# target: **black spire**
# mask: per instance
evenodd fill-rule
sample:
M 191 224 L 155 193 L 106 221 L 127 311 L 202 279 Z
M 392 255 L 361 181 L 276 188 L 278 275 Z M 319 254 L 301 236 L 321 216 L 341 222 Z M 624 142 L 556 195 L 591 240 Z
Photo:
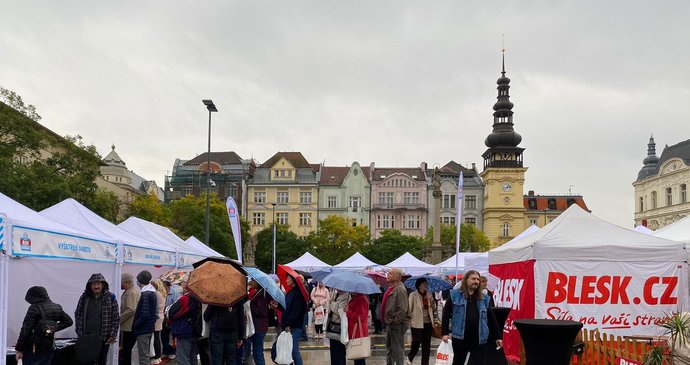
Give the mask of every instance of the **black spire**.
M 512 109 L 514 105 L 510 100 L 509 89 L 511 80 L 505 76 L 505 50 L 503 50 L 501 77 L 497 81 L 497 87 L 498 93 L 497 100 L 493 107 L 493 132 L 486 138 L 485 143 L 488 149 L 483 156 L 485 159 L 485 167 L 522 167 L 522 158 L 521 154 L 524 149 L 518 147 L 522 137 L 513 130 L 513 113 Z
M 656 155 L 656 144 L 653 135 L 651 135 L 648 143 L 647 156 L 643 161 L 643 165 L 642 169 L 638 172 L 638 181 L 655 174 L 658 172 L 658 167 L 659 159 Z

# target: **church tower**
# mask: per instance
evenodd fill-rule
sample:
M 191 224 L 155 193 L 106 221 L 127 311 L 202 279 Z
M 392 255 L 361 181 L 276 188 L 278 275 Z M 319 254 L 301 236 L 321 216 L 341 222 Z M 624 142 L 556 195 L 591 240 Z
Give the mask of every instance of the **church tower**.
M 484 231 L 494 247 L 506 242 L 518 235 L 525 229 L 525 209 L 523 200 L 524 194 L 524 177 L 527 169 L 523 164 L 523 154 L 524 148 L 518 147 L 522 137 L 513 130 L 513 104 L 509 98 L 510 79 L 505 76 L 505 54 L 503 54 L 503 62 L 501 76 L 497 81 L 498 89 L 497 101 L 493 107 L 493 130 L 484 141 L 487 149 L 482 156 L 484 161 L 484 170 L 480 175 L 485 183 L 484 204 L 483 209 Z

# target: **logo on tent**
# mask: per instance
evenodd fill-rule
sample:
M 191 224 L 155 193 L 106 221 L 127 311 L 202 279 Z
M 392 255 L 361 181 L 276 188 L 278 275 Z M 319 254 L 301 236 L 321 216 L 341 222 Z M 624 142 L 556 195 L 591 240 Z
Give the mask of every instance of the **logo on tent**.
M 28 235 L 27 233 L 24 233 L 20 239 L 20 243 L 21 251 L 31 251 L 31 240 Z

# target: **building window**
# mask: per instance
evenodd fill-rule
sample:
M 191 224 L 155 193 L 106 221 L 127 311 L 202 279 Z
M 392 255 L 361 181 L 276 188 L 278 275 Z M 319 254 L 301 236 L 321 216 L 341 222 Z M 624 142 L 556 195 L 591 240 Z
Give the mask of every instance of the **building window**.
M 274 177 L 279 177 L 279 170 L 274 170 Z
M 393 208 L 393 192 L 379 192 L 379 204 L 381 205 L 385 205 L 386 208 Z
M 449 217 L 441 217 L 441 224 L 446 225 L 455 225 L 455 217 L 453 216 Z
M 671 206 L 672 204 L 672 190 L 669 186 L 669 188 L 666 188 L 666 204 L 667 206 Z
M 237 192 L 237 187 L 235 186 L 231 186 L 227 188 L 227 196 L 230 197 L 235 197 Z
M 288 223 L 289 213 L 276 213 L 276 219 L 277 223 L 283 225 L 287 225 Z
M 264 192 L 254 192 L 254 203 L 266 203 L 266 193 Z
M 548 206 L 549 210 L 555 210 L 557 209 L 556 200 L 555 198 L 552 198 L 548 199 Z
M 403 220 L 403 229 L 419 229 L 420 227 L 420 216 L 418 215 L 406 215 L 406 219 Z
M 472 217 L 469 217 L 465 218 L 465 224 L 470 224 L 468 225 L 476 226 L 476 218 Z
M 350 197 L 350 207 L 351 207 L 353 212 L 357 212 L 359 207 L 361 206 L 361 197 Z
M 385 215 L 377 215 L 377 228 L 381 229 L 385 229 L 394 228 L 393 220 L 393 216 L 384 214 Z
M 403 200 L 404 198 L 404 204 L 418 204 L 419 202 L 419 193 L 417 192 L 405 192 L 404 195 Z
M 312 192 L 300 192 L 299 195 L 299 202 L 302 204 L 311 204 L 312 202 Z
M 504 237 L 508 237 L 510 232 L 509 231 L 509 222 L 508 224 L 507 222 L 503 224 L 503 235 Z
M 537 225 L 537 218 L 530 217 L 529 220 L 530 227 L 532 225 Z
M 680 187 L 680 197 L 679 202 L 682 203 L 686 203 L 687 201 L 687 189 L 686 184 L 681 184 Z
M 193 191 L 192 187 L 185 187 L 184 190 L 184 194 L 185 196 L 190 195 L 194 194 L 193 193 Z
M 277 203 L 289 203 L 289 192 L 287 191 L 278 191 L 277 194 Z
M 465 208 L 468 209 L 476 209 L 476 196 L 474 195 L 468 195 L 466 196 L 465 197 Z
M 645 211 L 644 210 L 644 201 L 643 197 L 640 197 L 639 200 L 639 212 Z
M 253 213 L 253 225 L 257 226 L 261 226 L 265 225 L 265 213 L 261 212 L 262 213 Z
M 652 203 L 652 209 L 653 209 L 657 208 L 657 193 L 658 192 L 654 191 L 651 193 Z
M 328 196 L 327 201 L 327 207 L 330 208 L 336 208 L 337 206 L 337 197 L 335 196 Z
M 311 217 L 311 213 L 300 213 L 300 226 L 311 226 L 311 221 L 312 223 Z
M 537 204 L 536 199 L 532 198 L 531 197 L 528 201 L 529 210 L 537 210 Z
M 450 208 L 454 209 L 456 206 L 456 195 L 454 194 L 444 194 L 442 197 L 442 201 L 441 208 Z

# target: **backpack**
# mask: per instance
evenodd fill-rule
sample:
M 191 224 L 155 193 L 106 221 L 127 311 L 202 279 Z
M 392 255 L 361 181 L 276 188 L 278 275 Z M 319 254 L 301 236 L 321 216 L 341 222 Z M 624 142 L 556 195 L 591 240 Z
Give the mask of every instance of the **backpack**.
M 41 314 L 41 319 L 39 320 L 34 328 L 34 335 L 38 338 L 45 337 L 52 338 L 57 330 L 58 326 L 57 321 L 51 320 L 46 317 L 43 309 L 41 305 L 37 305 L 39 310 Z

